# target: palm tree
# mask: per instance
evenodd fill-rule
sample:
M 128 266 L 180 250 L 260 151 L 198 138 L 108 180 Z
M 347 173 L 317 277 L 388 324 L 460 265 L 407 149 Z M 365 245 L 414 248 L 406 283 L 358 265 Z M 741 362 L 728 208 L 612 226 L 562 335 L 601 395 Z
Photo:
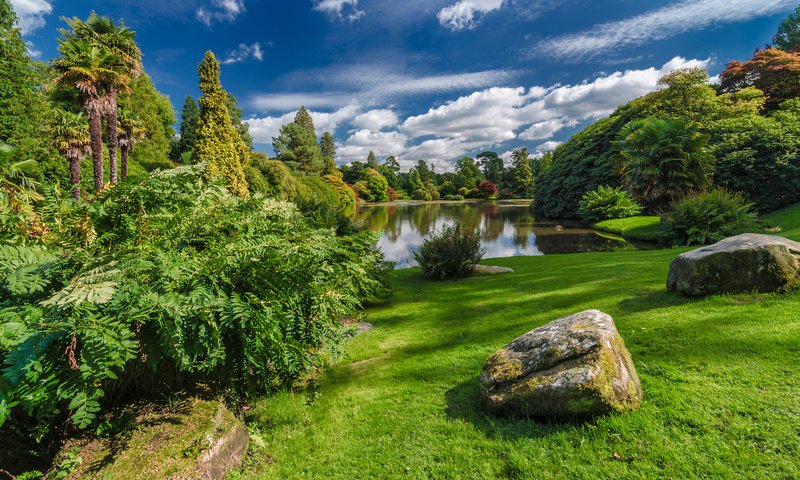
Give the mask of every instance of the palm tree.
M 126 179 L 128 172 L 128 159 L 129 153 L 133 148 L 135 144 L 145 136 L 147 130 L 139 119 L 131 116 L 126 111 L 121 111 L 119 117 L 119 142 L 121 153 L 121 172 L 120 170 L 121 181 Z
M 58 40 L 61 56 L 51 62 L 59 75 L 55 80 L 57 84 L 70 88 L 76 88 L 80 96 L 80 100 L 88 118 L 94 169 L 94 180 L 96 192 L 102 190 L 104 183 L 102 148 L 102 114 L 108 110 L 105 86 L 112 84 L 124 84 L 128 76 L 128 70 L 116 55 L 85 40 L 62 31 L 64 38 Z
M 126 75 L 104 78 L 103 87 L 106 93 L 105 104 L 108 123 L 108 142 L 111 183 L 116 184 L 118 180 L 117 169 L 118 126 L 117 115 L 117 94 L 129 92 L 131 81 L 142 74 L 142 53 L 135 41 L 135 33 L 123 25 L 118 26 L 108 17 L 101 17 L 92 12 L 89 18 L 84 22 L 77 18 L 67 20 L 67 24 L 73 29 L 73 35 L 88 42 L 93 46 L 106 50 L 116 56 L 127 70 Z
M 58 112 L 58 121 L 55 127 L 52 145 L 70 162 L 70 179 L 72 187 L 72 197 L 76 200 L 80 200 L 80 169 L 82 160 L 90 150 L 91 142 L 88 125 L 82 112 L 77 114 L 62 110 Z
M 628 188 L 637 199 L 647 204 L 652 208 L 664 207 L 671 201 L 677 200 L 688 194 L 705 189 L 710 185 L 713 160 L 706 147 L 710 137 L 700 131 L 697 125 L 684 119 L 656 119 L 652 118 L 631 122 L 622 129 L 617 143 L 623 163 L 622 172 Z

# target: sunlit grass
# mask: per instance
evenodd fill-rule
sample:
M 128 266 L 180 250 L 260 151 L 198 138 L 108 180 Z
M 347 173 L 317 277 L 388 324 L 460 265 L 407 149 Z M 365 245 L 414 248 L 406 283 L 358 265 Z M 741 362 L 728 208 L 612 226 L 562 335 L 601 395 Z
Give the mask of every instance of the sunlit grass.
M 682 249 L 518 258 L 491 260 L 491 264 L 512 267 L 517 273 L 441 283 L 424 281 L 417 269 L 396 272 L 397 294 L 394 303 L 370 310 L 368 320 L 377 327 L 347 344 L 348 355 L 321 378 L 320 396 L 310 405 L 305 394 L 282 394 L 259 401 L 250 419 L 252 429 L 267 441 L 265 448 L 255 450 L 244 471 L 243 478 L 310 478 L 333 479 L 380 478 L 800 478 L 800 320 L 800 292 L 783 295 L 745 295 L 691 299 L 665 292 L 668 264 Z M 484 415 L 478 407 L 478 374 L 487 356 L 517 336 L 548 321 L 589 308 L 598 308 L 612 315 L 633 356 L 646 395 L 640 411 L 604 417 L 582 424 L 543 423 L 527 420 L 503 420 Z M 784 233 L 800 240 L 800 215 L 782 212 L 778 218 L 791 219 Z

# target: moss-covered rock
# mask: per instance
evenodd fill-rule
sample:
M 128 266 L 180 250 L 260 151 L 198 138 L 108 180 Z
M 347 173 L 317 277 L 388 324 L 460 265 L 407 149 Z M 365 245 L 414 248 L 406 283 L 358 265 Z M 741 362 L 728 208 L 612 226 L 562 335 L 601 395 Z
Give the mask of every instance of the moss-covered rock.
M 615 412 L 622 412 L 637 409 L 641 402 L 642 392 L 632 360 L 611 317 L 597 310 L 589 310 L 553 322 L 523 335 L 489 357 L 481 374 L 481 403 L 492 414 L 514 416 L 564 418 L 583 418 Z
M 69 479 L 113 479 L 117 480 L 153 478 L 164 479 L 223 479 L 230 470 L 238 466 L 245 457 L 248 447 L 248 433 L 242 422 L 220 402 L 193 398 L 189 398 L 163 406 L 144 404 L 129 408 L 103 423 L 101 430 L 107 430 L 98 437 L 84 439 L 68 442 L 63 451 L 78 459 L 76 470 L 70 475 Z
M 784 292 L 796 283 L 800 264 L 800 243 L 776 236 L 753 234 L 743 234 L 723 240 L 717 244 L 682 254 L 671 263 L 666 288 L 691 296 L 703 296 L 716 294 L 761 292 L 762 293 Z

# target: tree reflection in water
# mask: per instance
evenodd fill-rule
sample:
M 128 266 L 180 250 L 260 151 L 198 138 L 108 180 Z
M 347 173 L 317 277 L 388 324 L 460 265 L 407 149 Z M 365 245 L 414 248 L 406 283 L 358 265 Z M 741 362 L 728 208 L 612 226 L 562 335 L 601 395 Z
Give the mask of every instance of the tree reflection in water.
M 370 231 L 383 231 L 379 244 L 388 260 L 396 262 L 398 269 L 415 265 L 412 253 L 420 247 L 425 237 L 446 225 L 460 223 L 469 228 L 480 228 L 482 243 L 486 251 L 485 258 L 546 255 L 649 248 L 655 248 L 650 244 L 633 243 L 618 237 L 598 232 L 579 222 L 565 221 L 536 220 L 532 215 L 528 204 L 511 201 L 486 203 L 405 203 L 382 206 L 359 205 L 357 219 L 364 222 Z

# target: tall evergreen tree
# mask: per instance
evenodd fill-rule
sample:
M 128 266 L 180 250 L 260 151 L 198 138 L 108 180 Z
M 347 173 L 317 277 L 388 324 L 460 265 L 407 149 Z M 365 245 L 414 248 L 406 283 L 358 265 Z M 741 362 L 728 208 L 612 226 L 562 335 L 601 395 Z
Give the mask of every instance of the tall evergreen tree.
M 199 162 L 207 162 L 206 177 L 225 177 L 230 192 L 246 198 L 249 194 L 243 167 L 245 158 L 241 158 L 243 141 L 232 123 L 228 107 L 228 96 L 220 82 L 220 65 L 213 53 L 208 51 L 198 68 L 201 90 L 203 94 L 199 99 L 200 111 L 196 132 L 195 154 Z
M 187 96 L 184 103 L 181 116 L 180 137 L 180 152 L 183 153 L 189 152 L 194 150 L 197 137 L 196 132 L 199 115 L 199 110 L 195 101 L 191 96 Z
M 302 127 L 310 136 L 316 140 L 317 137 L 314 124 L 313 119 L 308 111 L 305 106 L 301 106 L 296 115 L 294 122 Z
M 325 165 L 323 172 L 325 174 L 335 174 L 339 172 L 335 162 L 336 154 L 334 141 L 332 135 L 326 131 L 324 133 L 320 143 L 320 147 Z
M 367 163 L 368 167 L 377 170 L 379 165 L 378 164 L 377 158 L 374 152 L 375 151 L 370 151 L 368 155 Z

